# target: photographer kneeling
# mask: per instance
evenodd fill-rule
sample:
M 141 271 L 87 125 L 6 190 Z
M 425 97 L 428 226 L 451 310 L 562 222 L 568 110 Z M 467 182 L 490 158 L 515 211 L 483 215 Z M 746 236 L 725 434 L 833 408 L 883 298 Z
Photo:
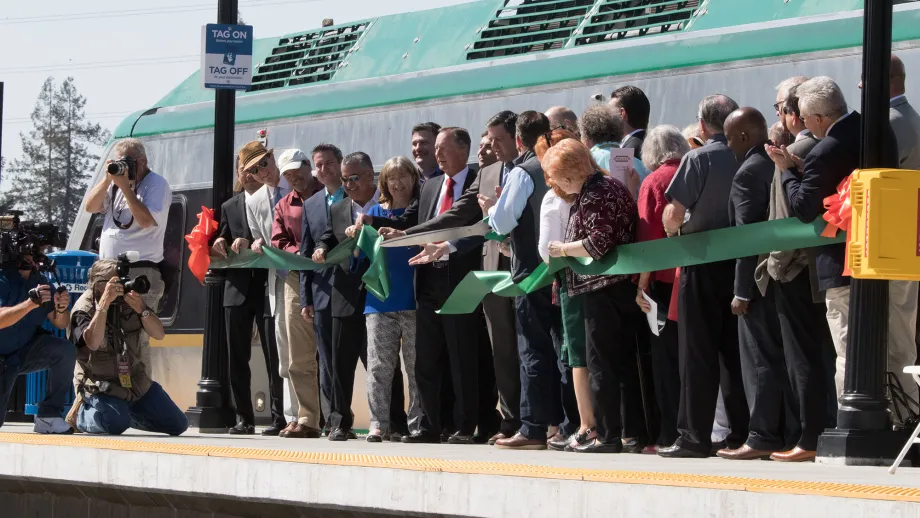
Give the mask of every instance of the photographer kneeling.
M 74 372 L 78 395 L 72 414 L 76 411 L 76 428 L 85 433 L 119 435 L 130 427 L 149 432 L 180 435 L 188 429 L 188 420 L 160 385 L 150 379 L 142 359 L 141 338 L 144 331 L 153 339 L 162 339 L 165 333 L 159 318 L 147 307 L 141 295 L 129 289 L 126 293 L 118 274 L 118 262 L 111 260 L 97 260 L 90 269 L 88 289 L 78 300 L 73 307 L 71 340 L 77 349 L 77 365 Z
M 45 399 L 40 403 L 34 426 L 34 432 L 48 434 L 65 434 L 74 432 L 62 417 L 75 361 L 74 347 L 66 340 L 47 333 L 42 327 L 46 318 L 58 329 L 65 329 L 68 324 L 70 297 L 67 292 L 53 293 L 47 279 L 36 268 L 31 255 L 24 255 L 19 261 L 3 264 L 0 270 L 0 427 L 3 423 L 9 398 L 17 376 L 49 369 Z

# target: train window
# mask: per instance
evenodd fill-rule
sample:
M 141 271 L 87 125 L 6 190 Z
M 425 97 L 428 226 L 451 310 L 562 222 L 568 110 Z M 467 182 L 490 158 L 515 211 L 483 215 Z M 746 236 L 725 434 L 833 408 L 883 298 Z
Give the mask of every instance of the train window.
M 163 277 L 166 287 L 164 297 L 161 301 L 158 315 L 165 326 L 170 326 L 175 321 L 178 311 L 178 305 L 181 287 L 181 278 L 185 256 L 186 242 L 184 238 L 186 225 L 186 210 L 187 198 L 181 194 L 173 194 L 171 205 L 169 210 L 167 226 L 164 239 L 164 260 Z
M 81 244 L 80 249 L 98 254 L 99 248 L 99 240 L 101 236 L 102 228 L 104 221 L 103 214 L 97 214 L 92 215 L 89 223 L 87 227 L 87 231 Z

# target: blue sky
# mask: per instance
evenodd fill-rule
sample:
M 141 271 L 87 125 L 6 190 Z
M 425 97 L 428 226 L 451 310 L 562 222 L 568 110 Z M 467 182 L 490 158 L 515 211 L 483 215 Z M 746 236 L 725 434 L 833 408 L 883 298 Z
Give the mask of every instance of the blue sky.
M 59 82 L 68 76 L 74 77 L 77 88 L 87 99 L 86 112 L 91 120 L 111 130 L 130 112 L 149 107 L 198 68 L 200 61 L 200 31 L 203 24 L 216 22 L 216 0 L 174 0 L 139 2 L 104 0 L 41 0 L 29 2 L 18 0 L 0 0 L 0 81 L 5 83 L 2 153 L 9 161 L 21 154 L 19 133 L 31 129 L 29 118 L 40 88 L 47 77 L 52 76 Z M 332 18 L 338 23 L 375 16 L 413 11 L 463 3 L 470 0 L 239 0 L 240 11 L 245 22 L 253 26 L 257 39 L 320 27 L 323 18 Z

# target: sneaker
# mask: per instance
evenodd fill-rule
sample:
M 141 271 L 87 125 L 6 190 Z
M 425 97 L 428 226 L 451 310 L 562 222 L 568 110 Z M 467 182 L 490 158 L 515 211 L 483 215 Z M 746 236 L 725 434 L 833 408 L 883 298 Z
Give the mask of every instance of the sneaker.
M 34 432 L 41 434 L 73 434 L 74 432 L 73 428 L 62 417 L 51 417 L 49 418 L 35 417 L 34 422 Z

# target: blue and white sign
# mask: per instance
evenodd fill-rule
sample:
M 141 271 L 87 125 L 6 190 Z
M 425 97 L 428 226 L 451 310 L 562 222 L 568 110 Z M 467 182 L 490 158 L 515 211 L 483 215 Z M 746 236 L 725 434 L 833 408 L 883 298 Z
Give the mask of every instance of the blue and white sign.
M 253 27 L 248 25 L 208 24 L 202 27 L 202 57 L 201 72 L 203 88 L 245 90 L 251 86 L 252 74 Z

